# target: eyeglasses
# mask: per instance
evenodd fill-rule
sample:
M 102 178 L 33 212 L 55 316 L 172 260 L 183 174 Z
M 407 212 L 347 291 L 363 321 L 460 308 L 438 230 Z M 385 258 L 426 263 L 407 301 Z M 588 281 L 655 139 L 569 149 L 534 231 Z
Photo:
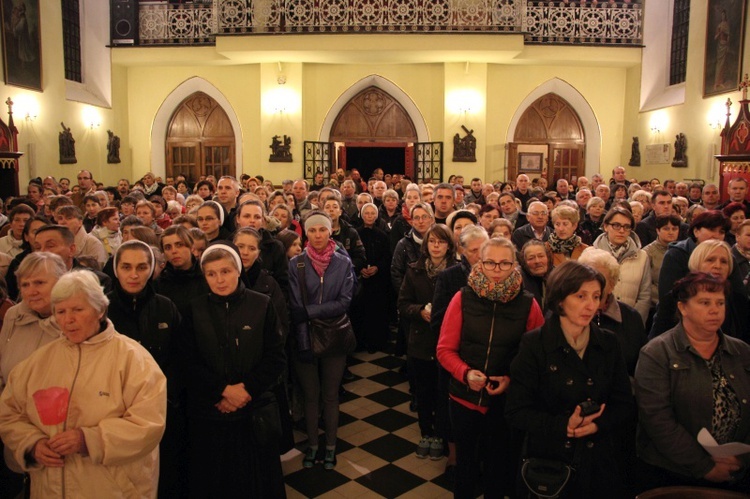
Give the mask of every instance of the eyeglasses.
M 626 232 L 632 230 L 632 225 L 628 224 L 613 223 L 609 223 L 609 226 L 613 228 L 616 231 L 625 230 Z
M 423 215 L 421 216 L 416 216 L 412 217 L 413 220 L 418 221 L 428 221 L 432 219 L 432 217 L 428 215 Z
M 443 245 L 447 245 L 448 243 L 447 241 L 439 239 L 429 239 L 428 242 L 428 244 L 439 245 L 437 246 Z
M 547 216 L 549 212 L 545 211 L 537 211 L 535 212 L 528 212 L 529 215 L 536 216 Z
M 488 271 L 492 271 L 497 269 L 505 271 L 509 270 L 513 267 L 514 263 L 509 261 L 496 262 L 488 260 L 488 261 L 481 261 L 484 270 Z
M 78 179 L 76 180 L 86 180 L 91 179 L 91 177 L 81 176 L 80 176 L 76 178 Z

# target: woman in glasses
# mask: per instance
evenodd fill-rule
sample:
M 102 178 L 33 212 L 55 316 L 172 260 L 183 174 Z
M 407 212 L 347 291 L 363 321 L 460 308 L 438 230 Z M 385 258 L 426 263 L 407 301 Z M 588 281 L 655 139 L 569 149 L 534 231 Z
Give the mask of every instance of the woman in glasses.
M 468 278 L 468 285 L 452 298 L 444 317 L 437 349 L 439 363 L 452 375 L 449 386 L 451 422 L 456 445 L 457 462 L 454 494 L 456 498 L 474 497 L 474 485 L 477 481 L 477 445 L 482 442 L 481 448 L 484 452 L 484 493 L 486 497 L 513 496 L 517 462 L 521 448 L 510 440 L 511 433 L 504 417 L 505 391 L 510 383 L 510 364 L 517 352 L 523 334 L 542 325 L 544 321 L 540 307 L 531 294 L 523 290 L 522 277 L 516 265 L 516 249 L 508 239 L 501 238 L 484 241 L 480 250 L 480 262 L 474 266 Z
M 593 246 L 608 252 L 616 258 L 620 266 L 620 276 L 614 289 L 613 293 L 616 299 L 636 309 L 639 313 L 645 325 L 651 305 L 651 270 L 649 257 L 639 246 L 639 244 L 630 236 L 635 226 L 633 214 L 624 208 L 614 207 L 605 215 L 603 226 L 605 232 L 595 240 Z

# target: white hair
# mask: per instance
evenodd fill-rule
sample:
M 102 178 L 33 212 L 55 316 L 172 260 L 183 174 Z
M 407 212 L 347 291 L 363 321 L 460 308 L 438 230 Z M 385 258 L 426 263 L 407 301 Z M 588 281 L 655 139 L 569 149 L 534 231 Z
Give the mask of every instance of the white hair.
M 51 301 L 53 312 L 57 303 L 69 299 L 78 294 L 84 294 L 87 302 L 91 304 L 98 313 L 105 313 L 109 304 L 109 300 L 105 294 L 97 276 L 89 270 L 83 269 L 70 271 L 61 277 L 52 289 L 51 296 Z

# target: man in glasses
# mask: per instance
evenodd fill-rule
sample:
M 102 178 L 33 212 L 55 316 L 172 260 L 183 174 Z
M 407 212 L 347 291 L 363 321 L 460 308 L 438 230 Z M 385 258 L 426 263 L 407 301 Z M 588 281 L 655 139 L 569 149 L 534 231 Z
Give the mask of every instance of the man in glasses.
M 78 192 L 73 192 L 71 195 L 74 205 L 78 207 L 81 211 L 85 210 L 85 206 L 84 199 L 86 195 L 94 194 L 96 190 L 96 183 L 94 182 L 92 173 L 87 170 L 80 170 L 77 175 L 77 180 L 79 189 Z

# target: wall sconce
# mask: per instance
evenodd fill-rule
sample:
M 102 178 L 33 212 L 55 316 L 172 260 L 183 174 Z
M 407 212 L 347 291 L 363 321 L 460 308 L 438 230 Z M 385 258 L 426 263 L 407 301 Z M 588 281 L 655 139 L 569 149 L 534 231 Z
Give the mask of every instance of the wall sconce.
M 447 109 L 455 114 L 468 114 L 476 112 L 482 108 L 483 100 L 481 95 L 478 91 L 471 89 L 461 89 L 453 91 L 447 95 L 446 102 Z
M 723 103 L 718 103 L 713 105 L 711 109 L 707 115 L 708 126 L 712 129 L 719 129 L 723 127 L 724 122 L 726 119 L 726 107 Z
M 650 120 L 649 128 L 653 134 L 660 133 L 665 130 L 668 123 L 667 113 L 661 111 L 653 114 Z
M 22 117 L 27 122 L 32 122 L 36 120 L 39 114 L 39 106 L 37 101 L 31 96 L 23 94 L 16 97 L 14 101 L 14 114 Z
M 97 128 L 101 126 L 101 118 L 98 112 L 94 108 L 90 107 L 86 107 L 83 111 L 83 118 L 85 126 L 91 129 Z

